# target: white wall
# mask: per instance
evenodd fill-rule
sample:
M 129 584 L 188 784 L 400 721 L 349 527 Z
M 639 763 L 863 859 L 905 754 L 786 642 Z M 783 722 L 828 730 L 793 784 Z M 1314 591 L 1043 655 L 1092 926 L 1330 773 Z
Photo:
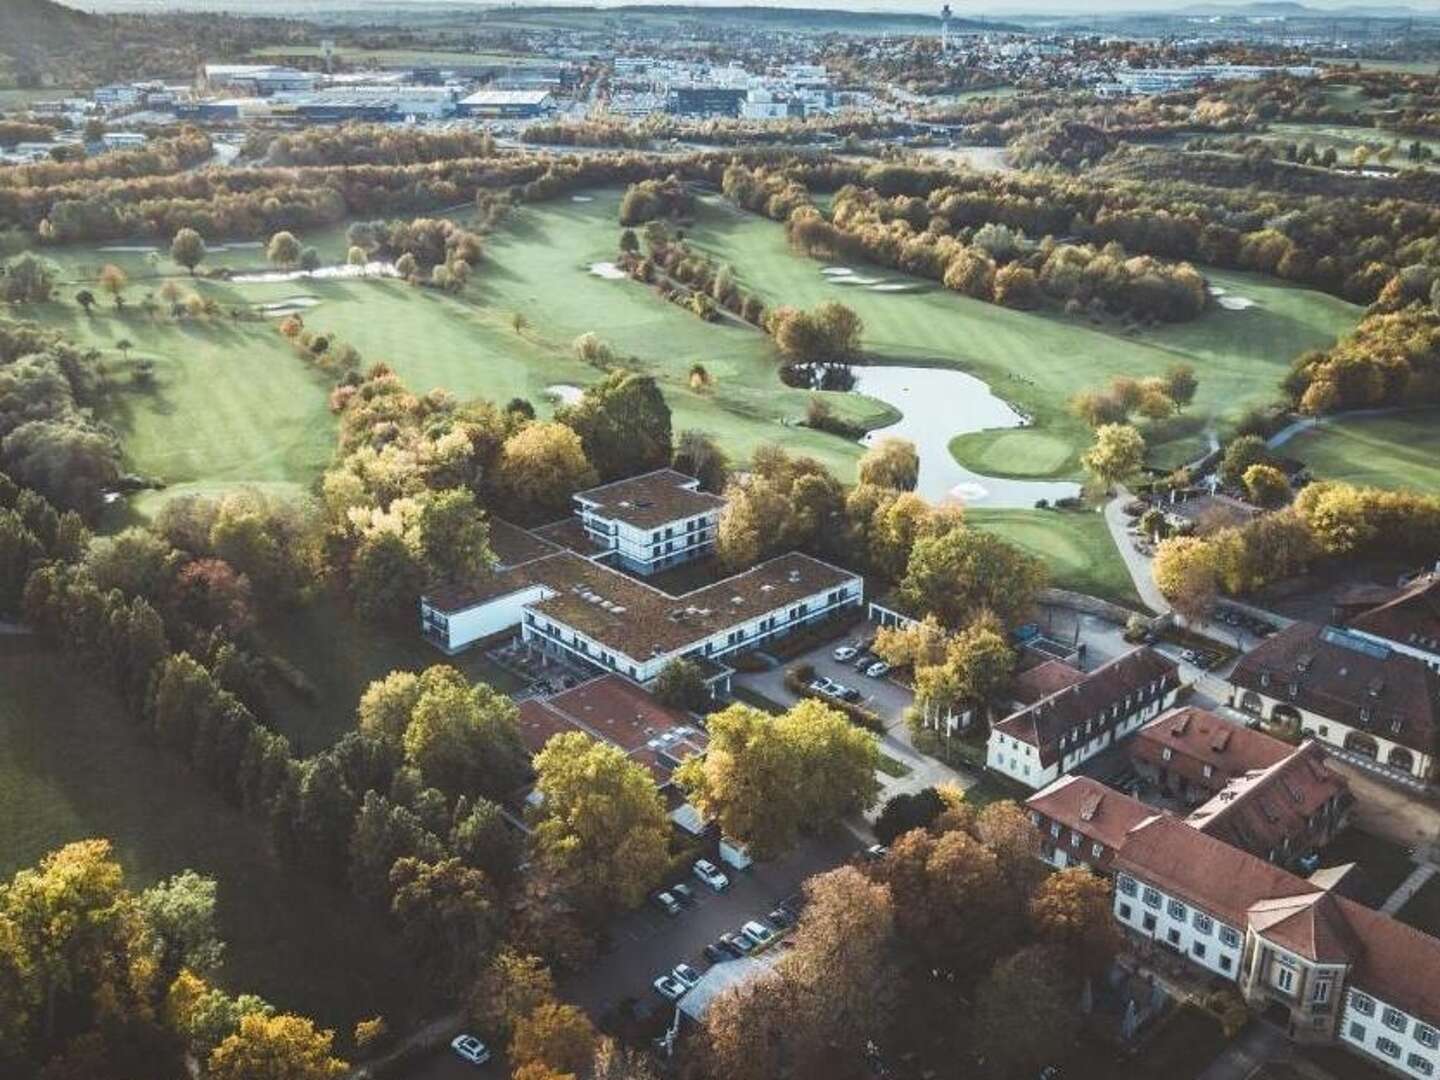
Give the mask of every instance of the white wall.
M 1058 763 L 1042 767 L 1036 747 L 992 729 L 987 745 L 987 767 L 1004 775 L 1026 786 L 1037 790 L 1058 779 L 1061 770 Z
M 1423 1026 L 1403 1010 L 1398 1010 L 1404 1019 L 1404 1032 L 1399 1032 L 1385 1025 L 1383 1017 L 1388 1006 L 1385 1002 L 1365 993 L 1362 988 L 1352 985 L 1348 991 L 1339 1029 L 1339 1037 L 1350 1048 L 1411 1076 L 1426 1077 L 1440 1074 L 1440 1049 L 1423 1044 L 1417 1036 Z M 1377 1044 L 1382 1037 L 1399 1046 L 1398 1056 L 1391 1056 L 1381 1052 Z M 1357 993 L 1374 1002 L 1372 1014 L 1366 1015 L 1355 1006 Z M 1352 1023 L 1364 1029 L 1363 1036 L 1352 1032 Z M 1435 1033 L 1436 1041 L 1440 1041 L 1440 1033 L 1426 1026 L 1427 1031 Z
M 1114 898 L 1114 912 L 1117 920 L 1137 933 L 1168 945 L 1180 952 L 1191 962 L 1203 967 L 1228 980 L 1238 981 L 1245 935 L 1240 928 L 1228 927 L 1234 934 L 1233 945 L 1222 944 L 1221 936 L 1226 924 L 1212 914 L 1156 889 L 1160 899 L 1159 907 L 1150 907 L 1145 902 L 1147 883 L 1123 872 L 1117 876 Z M 1194 921 L 1197 912 L 1210 918 L 1212 924 L 1208 934 L 1197 928 Z M 1181 903 L 1184 908 L 1184 917 L 1178 917 L 1169 910 L 1172 900 Z M 1133 897 L 1123 891 L 1127 880 L 1136 883 Z M 1154 929 L 1145 929 L 1145 916 L 1154 916 Z M 1197 945 L 1204 947 L 1204 956 L 1198 955 L 1195 950 Z M 1176 932 L 1177 941 L 1171 942 L 1170 931 Z M 1222 958 L 1229 958 L 1229 968 L 1225 967 Z
M 448 637 L 450 650 L 458 650 L 475 641 L 518 626 L 522 620 L 524 606 L 542 600 L 549 592 L 544 586 L 533 585 L 460 612 L 448 615 Z

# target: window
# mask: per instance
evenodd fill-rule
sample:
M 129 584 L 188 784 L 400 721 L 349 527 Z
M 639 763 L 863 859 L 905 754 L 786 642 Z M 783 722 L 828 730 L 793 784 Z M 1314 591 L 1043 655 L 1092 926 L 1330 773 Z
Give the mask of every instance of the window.
M 1382 1014 L 1382 1021 L 1389 1029 L 1399 1032 L 1404 1032 L 1408 1026 L 1408 1018 L 1402 1013 L 1395 1009 L 1387 1007 Z
M 1293 990 L 1295 979 L 1294 972 L 1288 968 L 1281 967 L 1276 969 L 1274 981 L 1276 986 L 1287 993 Z
M 1419 1043 L 1427 1048 L 1434 1049 L 1440 1046 L 1440 1032 L 1423 1024 L 1417 1024 L 1413 1035 Z
M 1192 947 L 1193 954 L 1198 958 L 1204 958 L 1206 954 L 1206 945 L 1203 943 L 1195 942 Z
M 1104 854 L 1104 846 L 1100 843 L 1097 842 L 1092 845 L 1092 857 L 1099 858 Z
M 1118 907 L 1119 913 L 1122 919 L 1128 920 L 1132 918 L 1132 910 L 1131 905 L 1122 902 Z
M 1136 895 L 1137 889 L 1137 884 L 1135 880 L 1127 875 L 1121 874 L 1117 880 L 1117 887 L 1122 894 L 1132 897 Z
M 1407 1066 L 1411 1069 L 1425 1076 L 1429 1076 L 1433 1074 L 1434 1066 L 1430 1060 L 1419 1054 L 1411 1053 L 1407 1059 Z
M 1232 958 L 1228 956 L 1222 955 L 1220 958 L 1220 966 L 1222 970 L 1227 972 L 1231 970 L 1232 966 Z
M 1362 1025 L 1355 1022 L 1351 1022 L 1348 1029 L 1348 1036 L 1351 1040 L 1363 1043 L 1366 1039 L 1367 1035 L 1367 1029 Z
M 1167 935 L 1167 939 L 1172 946 L 1179 946 L 1181 934 L 1178 930 L 1173 928 L 1168 930 Z
M 1382 1036 L 1377 1038 L 1375 1046 L 1380 1053 L 1392 1058 L 1398 1058 L 1402 1048 L 1394 1041 Z
M 1331 984 L 1328 979 L 1317 980 L 1312 989 L 1312 1001 L 1317 1004 L 1322 1004 L 1327 1003 L 1330 995 Z
M 1213 920 L 1208 916 L 1196 910 L 1193 917 L 1193 925 L 1198 932 L 1207 935 L 1211 934 L 1213 930 Z
M 1156 919 L 1154 915 L 1146 913 L 1143 918 L 1142 924 L 1145 931 L 1153 933 L 1156 925 Z
M 1057 822 L 1052 822 L 1050 830 L 1052 838 L 1058 838 L 1060 834 L 1060 824 Z
M 1172 749 L 1168 747 L 1162 748 L 1162 759 L 1167 762 L 1171 760 L 1173 756 Z
M 1228 947 L 1237 947 L 1240 943 L 1240 937 L 1238 933 L 1230 927 L 1222 926 L 1220 932 L 1220 939 L 1222 944 Z
M 1203 776 L 1207 779 L 1211 778 L 1213 774 L 1213 766 L 1207 764 L 1203 766 Z
M 1173 899 L 1168 902 L 1167 909 L 1169 915 L 1176 920 L 1184 921 L 1188 915 L 1188 910 L 1184 904 Z
M 1082 838 L 1081 834 L 1077 831 L 1071 830 L 1070 843 L 1072 847 L 1079 847 Z
M 1155 889 L 1151 887 L 1145 887 L 1142 898 L 1144 903 L 1149 907 L 1157 909 L 1160 907 L 1161 899 L 1160 893 Z
M 1363 993 L 1352 992 L 1350 998 L 1350 1007 L 1360 1014 L 1367 1016 L 1374 1016 L 1375 1001 Z

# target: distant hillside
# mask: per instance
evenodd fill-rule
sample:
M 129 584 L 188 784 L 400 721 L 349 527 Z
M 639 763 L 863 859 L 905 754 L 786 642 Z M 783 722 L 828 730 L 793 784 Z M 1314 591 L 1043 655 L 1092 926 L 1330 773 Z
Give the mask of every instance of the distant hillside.
M 1227 3 L 1198 3 L 1185 6 L 1177 12 L 1183 16 L 1224 16 L 1254 18 L 1364 18 L 1407 17 L 1417 14 L 1415 9 L 1403 4 L 1358 4 L 1337 8 L 1317 8 L 1292 0 L 1255 0 L 1255 2 Z
M 634 4 L 604 9 L 606 13 L 623 12 L 662 14 L 670 17 L 690 15 L 700 19 L 783 25 L 787 28 L 810 29 L 822 31 L 896 32 L 902 30 L 939 33 L 941 20 L 936 15 L 907 12 L 862 11 L 797 7 L 701 6 L 690 7 L 673 4 Z M 952 31 L 979 30 L 1013 30 L 1019 28 L 997 21 L 954 17 L 950 23 Z M 574 8 L 554 8 L 558 12 L 575 12 Z M 538 7 L 529 10 L 546 10 Z
M 93 38 L 100 19 L 50 0 L 0 0 L 0 66 L 11 81 L 23 84 L 38 84 L 47 62 L 52 55 L 64 53 L 87 44 L 87 38 Z

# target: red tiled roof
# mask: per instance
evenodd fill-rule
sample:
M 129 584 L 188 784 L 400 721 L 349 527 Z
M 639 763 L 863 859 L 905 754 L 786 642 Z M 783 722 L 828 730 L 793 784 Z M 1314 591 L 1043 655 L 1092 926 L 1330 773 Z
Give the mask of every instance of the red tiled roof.
M 659 733 L 690 725 L 687 717 L 662 705 L 643 689 L 617 675 L 604 675 L 547 699 L 548 708 L 572 719 L 598 736 L 630 753 L 642 747 Z
M 1348 781 L 1328 766 L 1326 750 L 1319 742 L 1307 742 L 1272 766 L 1233 777 L 1219 793 L 1195 810 L 1187 820 L 1192 826 L 1263 857 L 1280 848 L 1286 838 L 1305 838 L 1310 832 L 1309 820 L 1333 798 L 1348 799 Z
M 1085 674 L 1070 664 L 1056 659 L 1051 659 L 1019 673 L 1012 679 L 1011 692 L 1012 699 L 1022 705 L 1030 705 L 1063 689 L 1075 685 L 1084 680 Z
M 1048 767 L 1061 757 L 1059 743 L 1063 734 L 1088 720 L 1101 718 L 1101 714 L 1133 693 L 1144 694 L 1156 681 L 1172 689 L 1178 683 L 1178 665 L 1144 645 L 1105 664 L 1086 675 L 1083 681 L 1055 692 L 1007 718 L 996 726 L 995 730 L 1036 747 L 1041 764 Z M 1102 726 L 1113 725 L 1113 720 L 1103 719 Z M 1122 704 L 1122 715 L 1127 711 Z
M 1257 901 L 1249 911 L 1249 923 L 1270 941 L 1299 955 L 1320 963 L 1345 963 L 1357 954 L 1359 943 L 1344 914 L 1336 897 L 1324 891 L 1315 891 L 1311 885 L 1311 891 L 1292 897 Z
M 1299 622 L 1283 629 L 1240 658 L 1229 679 L 1233 686 L 1289 703 L 1352 728 L 1370 732 L 1428 755 L 1432 753 L 1440 720 L 1440 676 L 1421 661 L 1332 627 Z
M 1440 652 L 1440 574 L 1430 574 L 1418 579 L 1398 595 L 1349 620 L 1349 627 L 1398 643 L 1433 652 Z
M 1284 759 L 1294 750 L 1292 746 L 1261 732 L 1231 723 L 1207 710 L 1192 706 L 1183 706 L 1169 710 L 1143 726 L 1130 744 L 1130 755 L 1134 760 L 1166 769 L 1199 787 L 1218 792 L 1231 777 L 1252 770 L 1266 768 Z M 1213 774 L 1206 778 L 1204 771 L 1208 764 Z M 1171 752 L 1168 760 L 1163 756 L 1166 749 Z
M 1089 777 L 1072 774 L 1059 779 L 1026 800 L 1026 807 L 1068 830 L 1074 830 L 1092 842 L 1101 842 L 1105 850 L 1098 860 L 1094 858 L 1087 844 L 1077 855 L 1107 870 L 1113 861 L 1115 852 L 1125 841 L 1127 834 L 1138 824 L 1157 814 L 1156 810 Z M 1063 833 L 1061 838 L 1068 847 L 1068 837 Z
M 570 720 L 552 709 L 541 699 L 531 698 L 518 702 L 518 724 L 522 741 L 532 756 L 540 752 L 548 741 L 555 735 L 571 731 L 581 730 Z

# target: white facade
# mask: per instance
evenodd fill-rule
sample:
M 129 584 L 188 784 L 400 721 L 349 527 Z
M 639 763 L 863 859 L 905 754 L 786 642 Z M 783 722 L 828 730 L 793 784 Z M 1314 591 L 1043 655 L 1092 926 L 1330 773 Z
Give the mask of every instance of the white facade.
M 615 553 L 615 557 L 626 566 L 641 573 L 651 573 L 664 567 L 697 558 L 713 549 L 719 516 L 718 509 L 690 517 L 682 518 L 653 529 L 643 529 L 584 508 L 581 512 L 581 521 L 592 541 Z
M 986 767 L 1010 778 L 1026 786 L 1037 790 L 1055 781 L 1061 774 L 1059 762 L 1044 767 L 1040 762 L 1037 747 L 993 729 L 987 744 Z
M 1227 924 L 1209 912 L 1168 894 L 1127 873 L 1117 874 L 1113 908 L 1116 919 L 1130 930 L 1170 947 L 1191 961 L 1228 980 L 1237 981 L 1240 973 L 1245 934 L 1238 928 Z
M 1410 1076 L 1426 1078 L 1434 1076 L 1440 1067 L 1440 1032 L 1400 1009 L 1394 1007 L 1356 987 L 1351 987 L 1346 995 L 1345 1008 L 1341 1018 L 1339 1036 L 1351 1049 Z
M 553 594 L 545 586 L 536 584 L 457 612 L 447 614 L 422 603 L 422 632 L 447 652 L 456 652 L 475 642 L 513 628 L 521 623 L 526 605 L 538 602 Z
M 1108 747 L 1124 739 L 1174 703 L 1179 686 L 1147 701 L 1144 696 L 1158 688 L 1153 686 L 1138 695 L 1132 691 L 1123 702 L 1111 706 L 1107 713 L 1116 714 L 1122 706 L 1131 707 L 1132 699 L 1138 698 L 1131 711 L 1119 716 L 1114 725 L 1104 726 L 1093 719 L 1085 723 L 1084 731 L 1089 734 L 1093 724 L 1100 729 L 1084 741 L 1072 740 L 1068 733 L 1060 741 L 1061 755 L 1049 765 L 1042 764 L 1038 747 L 1000 731 L 998 726 L 992 730 L 987 746 L 986 766 L 1028 787 L 1038 790 L 1071 771 Z

